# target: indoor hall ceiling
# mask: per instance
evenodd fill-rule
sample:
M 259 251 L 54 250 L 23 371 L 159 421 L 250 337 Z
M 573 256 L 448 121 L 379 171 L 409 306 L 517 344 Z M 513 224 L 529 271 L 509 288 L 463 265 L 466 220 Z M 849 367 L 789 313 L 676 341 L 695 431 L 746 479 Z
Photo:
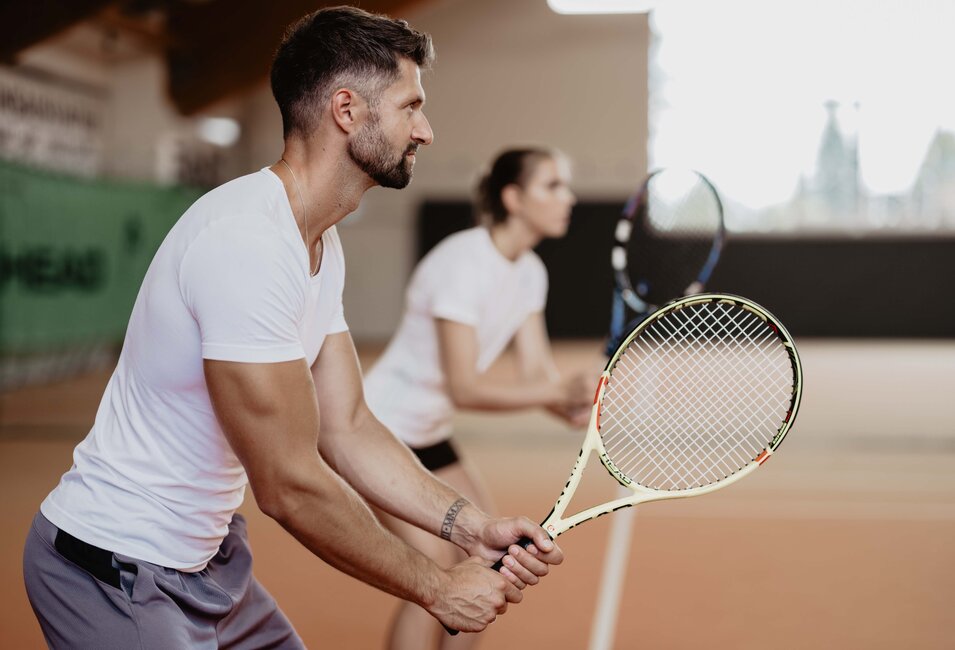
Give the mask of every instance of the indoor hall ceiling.
M 299 17 L 324 6 L 334 6 L 344 2 L 318 2 L 310 0 L 5 0 L 0 5 L 0 62 L 15 63 L 19 52 L 46 40 L 61 35 L 80 25 L 93 25 L 102 38 L 96 45 L 85 44 L 90 38 L 74 39 L 73 50 L 100 59 L 120 58 L 119 54 L 110 50 L 111 35 L 133 42 L 139 52 L 155 52 L 164 57 L 168 70 L 168 94 L 182 115 L 192 114 L 219 100 L 253 86 L 267 77 L 273 53 L 287 25 Z M 354 4 L 369 11 L 398 15 L 422 0 L 362 0 Z

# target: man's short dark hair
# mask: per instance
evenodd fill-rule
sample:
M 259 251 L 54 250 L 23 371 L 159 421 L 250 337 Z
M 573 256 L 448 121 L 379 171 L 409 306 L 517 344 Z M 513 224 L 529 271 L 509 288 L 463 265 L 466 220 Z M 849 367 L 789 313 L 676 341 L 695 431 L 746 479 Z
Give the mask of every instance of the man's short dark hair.
M 310 132 L 315 126 L 322 106 L 339 87 L 352 87 L 373 105 L 380 91 L 398 79 L 400 58 L 408 58 L 420 67 L 428 67 L 433 60 L 434 54 L 430 35 L 415 30 L 405 21 L 347 6 L 319 9 L 289 26 L 274 58 L 271 73 L 271 88 L 282 115 L 284 135 Z

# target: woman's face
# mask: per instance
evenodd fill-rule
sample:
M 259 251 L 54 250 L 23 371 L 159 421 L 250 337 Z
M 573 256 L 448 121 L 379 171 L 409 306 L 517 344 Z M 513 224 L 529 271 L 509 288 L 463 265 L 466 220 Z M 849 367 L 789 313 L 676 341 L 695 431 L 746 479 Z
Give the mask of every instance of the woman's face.
M 544 158 L 537 163 L 524 187 L 518 189 L 517 208 L 511 216 L 523 219 L 530 228 L 544 238 L 557 238 L 565 235 L 569 224 L 572 205 L 576 204 L 576 198 L 569 187 L 570 177 L 569 165 L 563 159 Z

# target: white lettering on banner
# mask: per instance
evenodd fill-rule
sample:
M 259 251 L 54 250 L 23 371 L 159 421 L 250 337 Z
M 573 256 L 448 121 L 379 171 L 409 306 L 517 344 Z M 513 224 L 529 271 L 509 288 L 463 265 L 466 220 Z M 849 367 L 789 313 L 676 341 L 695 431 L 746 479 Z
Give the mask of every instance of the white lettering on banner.
M 15 68 L 0 66 L 0 158 L 48 170 L 89 177 L 96 176 L 100 171 L 104 147 L 102 127 L 102 119 L 106 106 L 105 100 L 69 86 L 19 73 Z

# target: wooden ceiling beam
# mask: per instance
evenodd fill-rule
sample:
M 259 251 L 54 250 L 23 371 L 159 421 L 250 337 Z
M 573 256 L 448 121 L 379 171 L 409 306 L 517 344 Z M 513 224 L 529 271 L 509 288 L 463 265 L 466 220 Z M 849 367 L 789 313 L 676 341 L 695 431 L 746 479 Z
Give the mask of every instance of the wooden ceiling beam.
M 175 3 L 169 7 L 167 27 L 169 42 L 167 53 L 169 94 L 176 107 L 185 115 L 193 114 L 228 96 L 252 87 L 268 77 L 272 59 L 286 27 L 301 16 L 325 6 L 339 5 L 342 1 L 320 2 L 313 0 L 286 0 L 282 2 L 266 3 L 255 0 L 212 0 L 202 3 Z M 365 10 L 394 15 L 414 3 L 407 0 L 374 0 L 360 3 Z
M 168 70 L 168 93 L 175 106 L 183 115 L 191 115 L 224 98 L 252 87 L 267 78 L 275 50 L 288 24 L 305 14 L 323 7 L 341 4 L 341 0 L 322 2 L 314 0 L 284 0 L 280 2 L 264 2 L 260 0 L 206 0 L 202 2 L 175 0 L 7 0 L 0 3 L 0 61 L 13 62 L 20 51 L 57 34 L 81 21 L 96 17 L 117 28 L 132 31 L 165 53 Z M 426 0 L 363 0 L 360 5 L 368 11 L 397 15 Z M 136 8 L 161 10 L 165 15 L 164 25 L 150 25 L 148 29 L 136 22 Z
M 92 16 L 106 6 L 112 4 L 112 0 L 8 0 L 0 3 L 0 61 L 11 63 L 15 62 L 17 54 L 23 50 L 59 33 L 77 23 Z

